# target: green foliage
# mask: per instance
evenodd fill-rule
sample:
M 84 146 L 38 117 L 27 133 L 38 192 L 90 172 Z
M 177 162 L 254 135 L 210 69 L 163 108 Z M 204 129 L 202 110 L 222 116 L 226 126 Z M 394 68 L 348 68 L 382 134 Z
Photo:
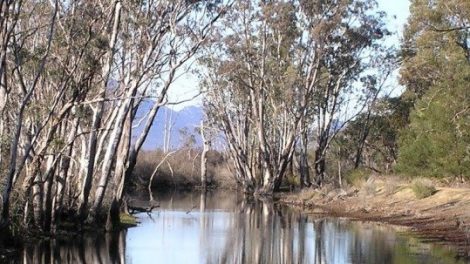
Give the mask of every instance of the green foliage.
M 411 116 L 411 122 L 408 128 L 403 131 L 400 143 L 400 152 L 397 169 L 400 172 L 413 175 L 450 176 L 459 176 L 470 175 L 470 113 L 464 113 L 463 110 L 470 105 L 470 99 L 466 90 L 468 85 L 461 82 L 455 82 L 453 87 L 442 85 L 433 87 L 428 95 L 418 102 Z
M 470 14 L 470 4 L 455 0 L 449 2 L 440 0 L 432 4 L 425 1 L 414 1 L 412 5 L 412 15 L 407 29 L 405 46 L 414 52 L 406 54 L 411 57 L 402 70 L 402 75 L 404 82 L 407 86 L 407 93 L 415 95 L 415 105 L 410 115 L 410 125 L 401 132 L 399 147 L 400 152 L 396 169 L 403 174 L 427 176 L 470 176 L 470 49 L 462 45 L 468 43 L 467 39 L 462 40 L 463 35 L 468 37 L 468 30 L 457 30 L 459 22 L 466 14 Z
M 347 183 L 352 185 L 356 187 L 359 187 L 363 185 L 368 179 L 370 175 L 370 171 L 366 169 L 362 168 L 358 168 L 360 169 L 355 169 L 350 171 L 346 176 L 346 178 L 345 178 Z
M 449 50 L 453 53 L 457 52 L 462 55 L 467 53 L 467 59 L 470 54 L 468 50 L 468 28 L 459 30 L 464 25 L 468 26 L 468 17 L 470 17 L 470 2 L 466 0 L 439 0 L 435 1 L 419 0 L 412 0 L 410 7 L 410 16 L 404 32 L 404 39 L 402 45 L 402 56 L 404 60 L 401 70 L 401 80 L 407 89 L 405 92 L 404 97 L 412 101 L 415 101 L 423 96 L 435 82 L 443 79 L 442 70 L 447 68 L 452 65 L 451 61 L 456 58 L 449 57 Z
M 300 186 L 300 177 L 296 177 L 295 175 L 287 175 L 285 178 L 285 183 L 289 186 Z
M 418 179 L 414 180 L 411 187 L 414 193 L 418 199 L 423 199 L 428 197 L 434 195 L 437 191 L 433 184 L 430 180 L 422 179 Z
M 120 224 L 127 227 L 136 226 L 138 223 L 137 218 L 129 214 L 125 213 L 120 213 Z

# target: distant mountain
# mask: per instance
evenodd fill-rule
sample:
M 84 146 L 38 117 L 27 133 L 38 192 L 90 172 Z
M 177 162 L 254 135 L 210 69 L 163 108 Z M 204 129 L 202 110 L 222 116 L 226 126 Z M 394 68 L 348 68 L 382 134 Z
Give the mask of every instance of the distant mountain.
M 171 109 L 167 107 L 163 107 L 159 110 L 145 142 L 144 141 L 143 150 L 152 150 L 164 147 L 165 137 L 165 130 L 169 131 L 170 138 L 169 143 L 170 149 L 178 148 L 182 146 L 190 140 L 197 146 L 201 146 L 201 139 L 196 129 L 198 128 L 204 115 L 203 108 L 196 106 L 189 106 L 177 111 Z M 134 142 L 142 131 L 146 121 L 146 116 L 152 107 L 153 102 L 149 101 L 144 101 L 140 105 L 135 118 L 132 138 Z M 140 123 L 139 121 L 144 117 L 144 118 Z

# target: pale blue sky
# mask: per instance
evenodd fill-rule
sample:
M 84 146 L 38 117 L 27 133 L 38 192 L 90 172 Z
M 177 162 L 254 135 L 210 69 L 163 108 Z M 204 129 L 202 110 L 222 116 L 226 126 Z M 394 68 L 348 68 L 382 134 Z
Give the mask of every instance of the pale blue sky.
M 410 3 L 409 0 L 377 0 L 379 5 L 379 9 L 387 12 L 388 18 L 389 30 L 396 34 L 390 40 L 392 44 L 398 45 L 402 34 L 403 27 L 409 15 L 409 7 Z M 196 77 L 188 73 L 182 76 L 175 82 L 171 90 L 170 88 L 169 95 L 170 101 L 174 101 L 185 100 L 193 97 L 198 94 L 198 81 Z M 197 98 L 197 99 L 177 105 L 171 106 L 173 109 L 178 110 L 190 105 L 197 105 L 201 103 L 201 97 Z M 398 75 L 396 71 L 393 78 L 397 78 Z M 396 81 L 392 81 L 393 85 L 398 85 Z
M 380 9 L 385 11 L 388 15 L 389 29 L 393 32 L 397 32 L 398 36 L 396 37 L 401 37 L 403 27 L 407 20 L 409 15 L 409 7 L 410 3 L 409 0 L 377 0 Z

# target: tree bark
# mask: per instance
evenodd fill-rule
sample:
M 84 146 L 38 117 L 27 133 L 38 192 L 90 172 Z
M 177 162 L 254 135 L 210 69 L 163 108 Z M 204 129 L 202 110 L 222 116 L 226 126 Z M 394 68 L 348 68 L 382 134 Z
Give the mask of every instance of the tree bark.
M 322 148 L 318 148 L 315 152 L 315 158 L 314 162 L 315 166 L 316 185 L 319 187 L 321 187 L 323 185 L 325 177 L 326 161 L 325 163 L 324 151 Z
M 201 120 L 200 130 L 201 136 L 203 143 L 203 148 L 201 156 L 201 185 L 203 189 L 207 189 L 207 154 L 209 150 L 210 143 L 205 132 L 204 122 L 202 121 Z
M 310 187 L 311 184 L 310 179 L 310 170 L 308 162 L 308 143 L 307 124 L 306 124 L 302 122 L 302 127 L 300 137 L 300 141 L 299 162 L 299 166 L 300 184 L 301 188 L 306 187 Z

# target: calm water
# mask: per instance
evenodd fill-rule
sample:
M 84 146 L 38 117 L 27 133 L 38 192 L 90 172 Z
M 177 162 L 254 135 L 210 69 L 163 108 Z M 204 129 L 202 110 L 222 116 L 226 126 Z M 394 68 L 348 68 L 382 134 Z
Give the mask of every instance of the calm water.
M 455 258 L 453 252 L 443 247 L 420 243 L 418 240 L 397 234 L 391 227 L 368 223 L 352 222 L 344 219 L 308 216 L 289 209 L 272 204 L 245 200 L 240 196 L 226 192 L 203 194 L 194 193 L 154 194 L 154 198 L 161 206 L 150 214 L 138 214 L 141 225 L 120 233 L 107 235 L 89 235 L 62 240 L 43 241 L 26 247 L 9 263 L 207 263 L 401 263 L 466 263 Z M 136 197 L 135 201 L 142 203 L 147 197 Z

